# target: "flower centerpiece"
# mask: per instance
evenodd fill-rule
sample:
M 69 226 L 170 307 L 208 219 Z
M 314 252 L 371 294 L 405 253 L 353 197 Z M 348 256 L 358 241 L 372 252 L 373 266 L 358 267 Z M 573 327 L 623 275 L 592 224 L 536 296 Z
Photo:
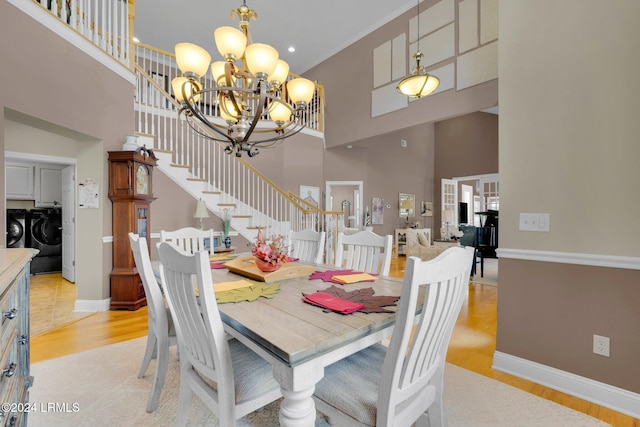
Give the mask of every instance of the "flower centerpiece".
M 252 249 L 252 255 L 254 256 L 256 265 L 262 272 L 272 272 L 278 270 L 288 259 L 287 248 L 285 244 L 283 236 L 276 236 L 270 239 L 265 238 L 261 230 L 258 233 L 255 245 Z

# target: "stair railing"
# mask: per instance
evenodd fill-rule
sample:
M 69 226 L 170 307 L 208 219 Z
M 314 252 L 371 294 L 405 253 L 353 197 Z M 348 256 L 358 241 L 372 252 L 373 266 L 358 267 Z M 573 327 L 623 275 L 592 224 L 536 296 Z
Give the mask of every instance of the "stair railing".
M 131 67 L 130 43 L 129 38 L 132 33 L 133 13 L 133 1 L 111 0 L 31 0 L 47 10 L 61 21 L 90 41 L 105 52 L 129 68 Z

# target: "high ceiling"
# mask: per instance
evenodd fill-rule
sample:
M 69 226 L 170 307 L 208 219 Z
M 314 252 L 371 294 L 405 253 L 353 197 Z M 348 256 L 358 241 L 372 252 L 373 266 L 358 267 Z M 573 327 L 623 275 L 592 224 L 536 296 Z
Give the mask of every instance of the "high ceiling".
M 251 34 L 254 42 L 270 44 L 278 50 L 281 58 L 288 62 L 293 73 L 301 74 L 418 4 L 415 0 L 331 0 L 313 1 L 287 0 L 247 0 L 247 6 L 257 11 L 258 19 L 251 21 Z M 141 42 L 170 52 L 174 51 L 175 44 L 179 42 L 192 42 L 208 50 L 214 61 L 220 58 L 213 39 L 213 30 L 220 26 L 238 26 L 238 18 L 230 18 L 230 11 L 242 5 L 242 0 L 215 1 L 211 0 L 135 0 L 136 11 L 134 34 Z M 296 52 L 287 52 L 292 45 Z

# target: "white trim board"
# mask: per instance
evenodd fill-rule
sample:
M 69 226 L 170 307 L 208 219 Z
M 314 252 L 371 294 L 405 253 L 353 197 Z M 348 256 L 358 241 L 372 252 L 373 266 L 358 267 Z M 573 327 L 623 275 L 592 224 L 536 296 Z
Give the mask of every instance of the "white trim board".
M 492 368 L 531 381 L 597 404 L 636 418 L 640 418 L 640 394 L 635 393 L 597 381 L 544 365 L 497 351 L 495 351 Z
M 74 312 L 89 312 L 108 311 L 110 307 L 110 298 L 99 300 L 91 300 L 77 299 L 75 302 Z
M 592 266 L 640 270 L 640 257 L 612 256 L 613 255 L 591 254 L 562 252 L 544 251 L 503 248 L 498 248 L 497 253 L 499 258 L 515 259 L 546 262 L 551 262 Z

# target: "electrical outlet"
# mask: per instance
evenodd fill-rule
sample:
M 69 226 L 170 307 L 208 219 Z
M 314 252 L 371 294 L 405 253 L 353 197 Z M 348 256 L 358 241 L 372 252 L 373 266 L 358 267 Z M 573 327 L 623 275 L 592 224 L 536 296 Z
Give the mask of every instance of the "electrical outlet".
M 593 353 L 604 356 L 610 357 L 610 339 L 611 338 L 597 335 L 593 334 Z

